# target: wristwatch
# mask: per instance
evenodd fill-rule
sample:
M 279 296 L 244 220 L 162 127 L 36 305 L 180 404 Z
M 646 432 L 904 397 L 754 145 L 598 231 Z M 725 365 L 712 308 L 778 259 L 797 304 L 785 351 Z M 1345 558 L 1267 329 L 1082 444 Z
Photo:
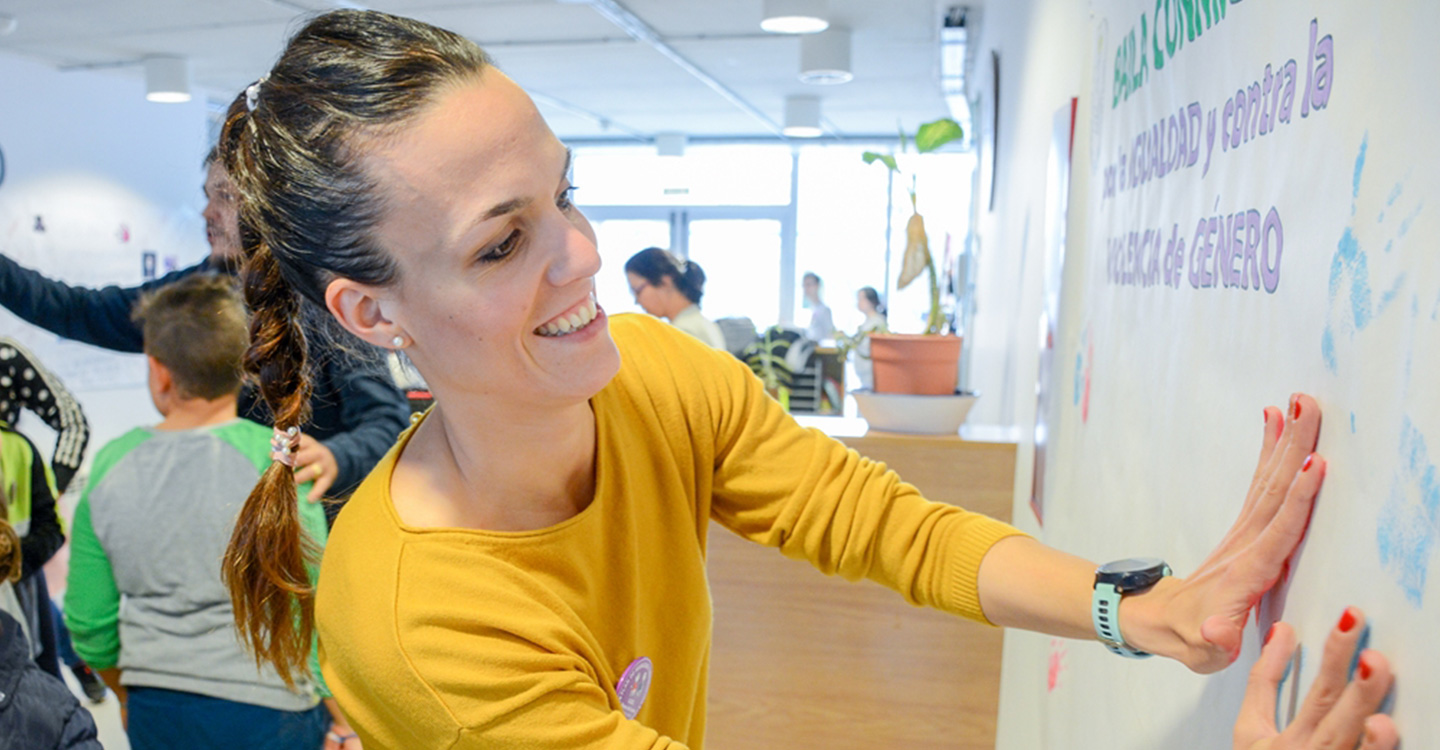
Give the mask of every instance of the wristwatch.
M 1120 629 L 1119 616 L 1119 606 L 1123 596 L 1148 590 L 1162 578 L 1171 574 L 1171 569 L 1164 561 L 1156 558 L 1128 558 L 1101 565 L 1096 571 L 1092 600 L 1092 620 L 1099 640 L 1113 653 L 1130 658 L 1146 658 L 1152 654 L 1132 648 L 1126 644 Z

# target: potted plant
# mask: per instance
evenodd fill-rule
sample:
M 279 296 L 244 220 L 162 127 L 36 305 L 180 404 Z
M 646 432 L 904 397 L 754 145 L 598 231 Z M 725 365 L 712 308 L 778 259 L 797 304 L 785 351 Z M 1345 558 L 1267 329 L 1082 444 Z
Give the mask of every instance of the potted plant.
M 953 335 L 942 335 L 946 320 L 941 307 L 940 284 L 935 261 L 930 251 L 923 218 L 918 211 L 915 176 L 911 174 L 908 189 L 912 211 L 906 227 L 906 245 L 896 289 L 904 289 L 924 271 L 928 273 L 930 304 L 925 328 L 923 334 L 875 334 L 870 337 L 876 391 L 884 393 L 906 393 L 928 395 L 949 395 L 954 393 L 957 380 L 961 338 Z M 916 151 L 922 154 L 932 152 L 949 143 L 963 137 L 963 130 L 955 120 L 947 117 L 923 124 L 917 130 L 913 140 Z M 904 177 L 894 155 L 867 151 L 863 155 L 866 164 L 880 162 L 898 176 Z M 901 152 L 906 151 L 908 140 L 903 129 L 900 133 Z

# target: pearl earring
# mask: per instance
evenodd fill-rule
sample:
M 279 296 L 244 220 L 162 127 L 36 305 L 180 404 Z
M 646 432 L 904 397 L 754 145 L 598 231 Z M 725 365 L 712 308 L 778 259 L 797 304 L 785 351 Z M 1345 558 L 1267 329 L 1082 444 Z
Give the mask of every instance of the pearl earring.
M 392 343 L 395 348 L 400 349 L 405 348 L 407 342 L 404 336 L 400 335 L 397 335 L 392 338 Z

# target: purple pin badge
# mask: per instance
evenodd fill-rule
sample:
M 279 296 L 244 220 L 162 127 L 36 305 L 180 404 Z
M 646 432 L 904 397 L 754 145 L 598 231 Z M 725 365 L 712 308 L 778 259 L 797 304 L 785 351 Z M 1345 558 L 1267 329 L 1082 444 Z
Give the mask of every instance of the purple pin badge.
M 653 663 L 648 657 L 641 657 L 631 663 L 622 674 L 616 687 L 623 714 L 628 719 L 634 719 L 638 714 L 646 699 L 653 678 Z

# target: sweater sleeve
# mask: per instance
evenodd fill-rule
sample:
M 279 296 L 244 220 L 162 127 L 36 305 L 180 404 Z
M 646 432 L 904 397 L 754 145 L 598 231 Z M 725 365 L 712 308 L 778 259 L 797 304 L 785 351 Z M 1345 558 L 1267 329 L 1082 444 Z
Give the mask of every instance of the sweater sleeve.
M 397 389 L 386 370 L 361 363 L 342 355 L 332 357 L 323 365 L 339 402 L 341 431 L 321 440 L 335 457 L 339 474 L 328 494 L 337 498 L 349 495 L 369 473 L 409 423 L 410 410 L 404 395 Z
M 605 706 L 603 702 L 578 701 L 572 696 L 561 693 L 542 696 L 527 704 L 518 715 L 507 717 L 498 724 L 462 730 L 449 750 L 486 750 L 499 747 L 542 747 L 557 750 L 686 750 L 687 746 L 671 739 Z
M 31 512 L 30 527 L 22 542 L 22 579 L 30 577 L 55 555 L 66 539 L 57 514 L 53 486 L 43 461 L 31 445 L 32 456 L 30 489 L 31 495 Z
M 108 557 L 94 531 L 91 518 L 90 490 L 94 485 L 93 479 L 76 508 L 73 524 L 70 559 L 64 610 L 65 622 L 70 631 L 74 650 L 86 663 L 97 670 L 111 668 L 118 664 L 120 652 L 119 619 L 120 595 Z
M 22 266 L 7 256 L 0 255 L 0 304 L 22 319 L 62 337 L 117 351 L 136 353 L 142 352 L 143 338 L 140 329 L 131 319 L 132 307 L 143 293 L 208 268 L 205 262 L 169 274 L 139 286 L 129 287 L 110 286 L 94 289 L 69 285 Z
M 867 578 L 900 592 L 909 603 L 933 607 L 987 623 L 981 608 L 977 581 L 981 559 L 997 540 L 1022 533 L 999 521 L 947 504 L 930 501 L 881 463 L 871 461 L 817 430 L 801 428 L 765 391 L 761 382 L 738 361 L 676 341 L 686 349 L 685 358 L 698 358 L 697 378 L 677 378 L 677 386 L 686 389 L 686 382 L 706 384 L 700 391 L 693 386 L 682 392 L 691 420 L 708 418 L 715 439 L 711 518 L 747 539 L 776 548 L 789 557 L 807 560 L 821 571 L 851 579 Z

